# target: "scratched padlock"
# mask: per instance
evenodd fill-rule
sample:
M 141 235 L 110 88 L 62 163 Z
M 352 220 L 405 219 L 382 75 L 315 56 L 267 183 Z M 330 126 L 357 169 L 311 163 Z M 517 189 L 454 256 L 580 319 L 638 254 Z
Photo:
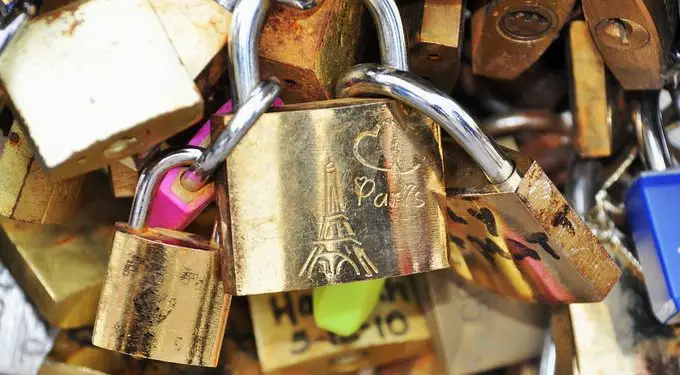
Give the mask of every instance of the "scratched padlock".
M 436 357 L 435 373 L 446 374 L 465 374 L 481 372 L 534 358 L 540 354 L 544 333 L 544 327 L 548 324 L 549 312 L 544 306 L 525 303 L 494 294 L 460 278 L 449 270 L 442 270 L 415 276 L 416 283 L 433 337 L 433 344 Z
M 124 219 L 128 211 L 127 203 L 112 199 L 104 176 L 97 174 L 86 175 L 84 186 L 87 203 L 77 215 L 65 225 L 43 225 L 7 219 L 0 220 L 2 231 L 0 235 L 0 257 L 10 271 L 43 316 L 54 326 L 66 329 L 91 325 L 94 321 L 98 299 L 103 281 L 114 231 L 113 225 L 116 220 Z
M 413 283 L 407 278 L 387 279 L 385 289 L 375 310 L 358 332 L 348 337 L 338 336 L 318 328 L 313 320 L 312 296 L 309 291 L 298 291 L 275 294 L 248 296 L 259 360 L 263 373 L 267 374 L 282 370 L 310 373 L 345 373 L 419 355 L 431 350 L 431 336 L 424 316 L 421 311 Z
M 456 147 L 445 149 L 449 238 L 453 243 L 449 250 L 451 267 L 464 278 L 471 279 L 500 293 L 531 301 L 539 300 L 554 303 L 589 302 L 602 300 L 617 281 L 620 271 L 604 249 L 580 218 L 573 211 L 559 191 L 535 162 L 509 150 L 499 150 L 465 110 L 457 103 L 430 83 L 407 72 L 374 64 L 364 64 L 355 67 L 338 80 L 338 89 L 345 97 L 380 93 L 396 98 L 430 116 L 456 140 Z

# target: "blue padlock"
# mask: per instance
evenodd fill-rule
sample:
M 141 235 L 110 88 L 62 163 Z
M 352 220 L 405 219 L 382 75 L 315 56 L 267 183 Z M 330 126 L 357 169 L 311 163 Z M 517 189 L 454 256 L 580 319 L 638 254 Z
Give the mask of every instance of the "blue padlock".
M 639 260 L 643 270 L 645 282 L 654 314 L 659 321 L 666 324 L 680 323 L 680 228 L 676 216 L 680 211 L 680 170 L 674 168 L 674 161 L 669 151 L 659 111 L 658 91 L 636 93 L 630 103 L 633 116 L 633 121 L 640 146 L 642 159 L 650 171 L 641 173 L 628 190 L 626 194 L 626 210 Z

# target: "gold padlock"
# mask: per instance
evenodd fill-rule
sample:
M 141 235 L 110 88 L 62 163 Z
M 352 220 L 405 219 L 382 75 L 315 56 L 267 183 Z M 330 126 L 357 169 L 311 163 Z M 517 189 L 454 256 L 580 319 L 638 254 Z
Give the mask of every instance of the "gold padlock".
M 91 325 L 94 321 L 98 301 L 109 255 L 109 248 L 114 232 L 113 224 L 116 219 L 124 218 L 127 211 L 126 205 L 111 198 L 103 175 L 88 175 L 84 188 L 93 199 L 66 225 L 42 225 L 7 219 L 1 220 L 3 230 L 0 234 L 0 257 L 44 317 L 54 326 L 65 329 Z
M 499 0 L 489 2 L 474 12 L 471 23 L 472 46 L 472 67 L 475 74 L 496 78 L 507 79 L 512 79 L 516 78 L 536 62 L 550 45 L 559 35 L 560 31 L 567 20 L 576 0 Z
M 449 248 L 450 263 L 462 277 L 476 281 L 500 293 L 531 301 L 538 300 L 557 303 L 601 301 L 619 278 L 620 271 L 604 249 L 538 165 L 509 150 L 501 152 L 469 115 L 452 99 L 429 83 L 406 72 L 365 63 L 338 79 L 338 84 L 344 95 L 364 95 L 368 93 L 384 93 L 407 103 L 435 119 L 456 141 L 455 147 L 446 144 L 447 222 L 448 238 L 456 245 Z
M 202 116 L 203 102 L 191 78 L 187 73 L 152 5 L 146 0 L 89 0 L 69 4 L 32 21 L 0 56 L 0 79 L 36 154 L 36 160 L 52 179 L 63 179 L 102 167 L 126 156 L 139 152 L 188 127 Z M 121 27 L 119 20 L 125 20 L 125 27 Z
M 221 346 L 231 297 L 225 294 L 220 281 L 218 251 L 206 241 L 196 236 L 167 229 L 144 227 L 148 214 L 148 208 L 154 192 L 165 173 L 172 168 L 189 165 L 200 157 L 201 150 L 193 148 L 187 148 L 166 154 L 158 163 L 151 163 L 142 173 L 128 224 L 119 223 L 114 238 L 109 265 L 101 296 L 93 333 L 93 345 L 135 356 L 170 362 L 215 367 Z
M 69 179 L 58 181 L 53 181 L 42 171 L 30 146 L 29 141 L 18 122 L 13 121 L 0 155 L 0 171 L 3 177 L 0 181 L 0 215 L 7 218 L 20 221 L 44 224 L 65 223 L 73 217 L 82 204 L 82 187 L 84 180 L 84 176 L 77 176 Z
M 248 296 L 259 360 L 263 374 L 283 372 L 290 373 L 326 373 L 331 374 L 352 372 L 429 352 L 431 348 L 431 336 L 417 299 L 414 286 L 408 278 L 387 279 L 381 299 L 373 313 L 358 332 L 348 337 L 338 336 L 318 328 L 314 323 L 312 305 L 312 295 L 308 290 L 267 295 Z
M 323 100 L 332 98 L 335 79 L 348 68 L 356 63 L 361 45 L 360 41 L 363 9 L 360 1 L 332 0 L 322 0 L 313 10 L 303 11 L 287 9 L 282 4 L 273 4 L 263 28 L 260 40 L 259 54 L 261 58 L 261 67 L 264 75 L 275 75 L 287 84 L 282 94 L 283 101 L 288 104 Z
M 622 88 L 606 69 L 602 57 L 596 47 L 587 25 L 585 21 L 572 21 L 569 26 L 569 43 L 568 54 L 570 65 L 569 73 L 571 80 L 570 95 L 572 112 L 574 121 L 573 146 L 580 157 L 587 158 L 609 157 L 620 145 L 622 140 L 626 138 L 626 127 L 629 123 L 629 116 Z
M 416 276 L 416 281 L 431 332 L 433 332 L 433 343 L 436 355 L 436 373 L 445 374 L 465 374 L 481 372 L 534 358 L 540 354 L 544 335 L 544 327 L 548 324 L 549 310 L 539 305 L 532 305 L 497 295 L 462 280 L 448 269 Z
M 405 25 L 409 35 L 409 42 L 411 69 L 415 74 L 427 78 L 445 92 L 451 92 L 457 80 L 460 67 L 464 27 L 464 20 L 465 0 L 442 1 L 438 0 L 409 1 L 401 7 Z
M 582 5 L 585 18 L 589 25 L 591 34 L 608 67 L 626 90 L 645 90 L 662 88 L 666 79 L 664 75 L 669 59 L 677 25 L 678 7 L 677 0 L 628 0 L 618 1 L 615 7 L 609 3 L 597 0 L 583 0 Z
M 226 168 L 215 179 L 223 250 L 225 290 L 234 296 L 304 289 L 325 285 L 425 272 L 447 267 L 444 219 L 441 208 L 444 204 L 443 175 L 439 129 L 429 119 L 389 100 L 344 99 L 284 106 L 262 116 L 226 159 Z M 259 77 L 256 57 L 251 50 L 257 35 L 250 35 L 249 48 L 238 44 L 230 46 L 233 68 L 237 77 L 233 100 L 237 103 L 246 98 Z M 245 35 L 256 30 L 245 15 L 236 16 L 257 5 L 240 2 L 234 12 L 232 35 Z M 216 115 L 211 119 L 215 130 L 227 126 L 232 116 Z M 405 52 L 404 35 L 399 32 L 384 33 L 401 39 L 386 47 L 388 57 L 393 44 Z M 400 28 L 379 16 L 377 21 L 385 31 Z

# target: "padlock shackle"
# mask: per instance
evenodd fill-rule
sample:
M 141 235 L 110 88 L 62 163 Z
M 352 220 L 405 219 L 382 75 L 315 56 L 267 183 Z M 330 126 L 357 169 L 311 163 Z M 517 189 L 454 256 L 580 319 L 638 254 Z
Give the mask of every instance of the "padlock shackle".
M 375 64 L 360 64 L 351 69 L 339 78 L 336 87 L 336 94 L 339 98 L 374 94 L 383 95 L 396 99 L 426 114 L 436 122 L 460 144 L 483 171 L 491 183 L 496 184 L 505 182 L 516 173 L 513 162 L 496 148 L 495 144 L 482 130 L 472 117 L 447 95 L 425 80 L 408 72 Z
M 188 170 L 183 173 L 180 181 L 183 187 L 190 191 L 197 191 L 206 184 L 212 174 L 227 157 L 240 141 L 264 113 L 269 109 L 281 91 L 281 82 L 273 76 L 258 83 L 247 99 L 231 118 L 219 135 L 212 139 L 211 143 L 205 150 L 200 157 Z
M 572 162 L 569 168 L 567 180 L 565 186 L 564 195 L 568 202 L 574 210 L 581 218 L 585 218 L 588 214 L 596 205 L 596 194 L 601 189 L 604 182 L 603 180 L 604 170 L 600 160 L 596 159 L 577 159 Z
M 670 152 L 659 108 L 659 91 L 654 90 L 652 91 L 634 91 L 629 94 L 629 102 L 631 110 L 632 121 L 643 161 L 647 168 L 653 171 L 663 171 L 674 166 L 674 160 Z
M 129 227 L 136 229 L 142 229 L 146 224 L 154 195 L 160 184 L 164 176 L 173 168 L 192 165 L 200 158 L 203 152 L 200 148 L 188 146 L 184 148 L 166 153 L 154 161 L 149 163 L 140 173 L 134 197 L 128 222 Z
M 363 0 L 370 13 L 375 24 L 379 40 L 379 45 L 381 56 L 381 63 L 386 66 L 405 71 L 409 71 L 409 63 L 405 31 L 399 9 L 394 0 Z

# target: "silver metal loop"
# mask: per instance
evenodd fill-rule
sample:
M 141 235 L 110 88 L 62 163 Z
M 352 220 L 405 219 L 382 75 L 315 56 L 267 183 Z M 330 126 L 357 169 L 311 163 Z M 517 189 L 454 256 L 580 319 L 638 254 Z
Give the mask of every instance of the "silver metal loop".
M 490 137 L 501 137 L 523 132 L 540 133 L 557 133 L 566 135 L 570 134 L 569 126 L 565 123 L 559 115 L 550 110 L 542 110 L 533 110 L 515 111 L 491 116 L 480 122 L 482 128 Z
M 164 155 L 157 160 L 148 164 L 140 173 L 130 214 L 128 224 L 131 228 L 140 229 L 145 226 L 153 199 L 153 197 L 163 178 L 170 170 L 177 167 L 188 166 L 192 164 L 202 156 L 202 149 L 195 147 L 187 147 L 179 150 L 172 151 Z
M 394 0 L 364 0 L 365 6 L 369 9 L 377 30 L 381 55 L 381 64 L 405 71 L 409 71 L 409 64 L 407 46 L 404 27 L 398 7 Z
M 632 120 L 643 161 L 647 167 L 653 171 L 663 171 L 674 166 L 674 160 L 671 155 L 668 145 L 659 107 L 659 91 L 641 91 L 630 93 L 630 107 L 632 116 Z
M 360 96 L 368 94 L 385 95 L 398 100 L 424 113 L 433 119 L 459 143 L 473 159 L 486 175 L 489 181 L 494 184 L 506 182 L 514 173 L 514 164 L 504 155 L 498 151 L 495 144 L 481 129 L 468 113 L 463 110 L 456 102 L 430 83 L 408 72 L 375 64 L 362 64 L 354 67 L 339 79 L 336 86 L 336 92 L 339 97 Z
M 568 177 L 565 186 L 564 196 L 570 204 L 574 210 L 580 217 L 585 218 L 588 214 L 596 205 L 596 194 L 602 188 L 604 171 L 602 164 L 598 159 L 578 159 L 573 162 L 568 171 Z
M 259 83 L 248 98 L 232 117 L 217 138 L 213 139 L 210 145 L 201 156 L 181 177 L 182 186 L 189 191 L 197 191 L 207 182 L 212 174 L 227 157 L 238 143 L 272 104 L 281 91 L 281 84 L 276 78 L 270 78 Z

